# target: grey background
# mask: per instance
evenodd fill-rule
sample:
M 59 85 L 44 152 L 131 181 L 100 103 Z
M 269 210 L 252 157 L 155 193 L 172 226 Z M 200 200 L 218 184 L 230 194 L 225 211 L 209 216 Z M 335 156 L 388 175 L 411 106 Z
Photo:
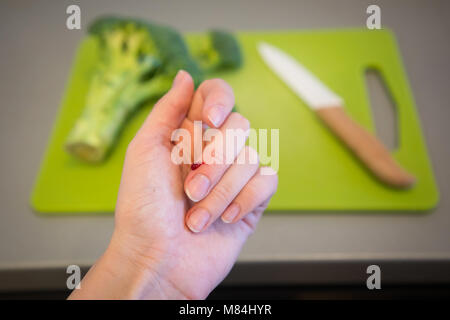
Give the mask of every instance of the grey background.
M 438 208 L 428 214 L 338 213 L 267 214 L 262 220 L 240 255 L 237 266 L 226 281 L 230 283 L 258 282 L 309 283 L 364 283 L 366 266 L 373 263 L 382 265 L 383 280 L 394 282 L 450 282 L 450 222 L 449 177 L 450 152 L 448 140 L 450 132 L 449 84 L 450 76 L 449 12 L 450 2 L 443 1 L 224 1 L 29 1 L 1 0 L 0 5 L 0 215 L 0 290 L 35 288 L 65 288 L 64 268 L 70 264 L 89 266 L 98 258 L 106 247 L 113 228 L 113 217 L 43 217 L 33 214 L 28 204 L 28 198 L 54 122 L 76 48 L 85 31 L 70 31 L 65 28 L 66 8 L 69 4 L 79 4 L 82 12 L 82 29 L 93 17 L 105 13 L 115 13 L 152 19 L 172 25 L 184 31 L 204 30 L 212 26 L 238 30 L 305 29 L 365 26 L 367 5 L 375 3 L 382 8 L 382 24 L 393 29 L 397 37 L 423 126 L 441 195 Z

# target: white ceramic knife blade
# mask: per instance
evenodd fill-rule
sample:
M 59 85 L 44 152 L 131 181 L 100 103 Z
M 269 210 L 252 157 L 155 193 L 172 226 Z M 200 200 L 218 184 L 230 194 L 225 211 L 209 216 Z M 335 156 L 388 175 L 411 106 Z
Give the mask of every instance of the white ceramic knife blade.
M 324 83 L 292 57 L 274 46 L 261 42 L 258 46 L 258 51 L 268 66 L 311 108 L 315 110 L 321 108 L 343 106 L 343 99 L 327 87 Z
M 281 50 L 262 41 L 258 46 L 258 50 L 263 59 L 272 71 L 282 79 L 317 115 L 348 147 L 371 171 L 378 179 L 392 186 L 400 188 L 409 188 L 415 183 L 415 177 L 402 168 L 392 157 L 389 152 L 378 139 L 350 118 L 343 107 L 344 101 L 313 74 L 292 57 Z

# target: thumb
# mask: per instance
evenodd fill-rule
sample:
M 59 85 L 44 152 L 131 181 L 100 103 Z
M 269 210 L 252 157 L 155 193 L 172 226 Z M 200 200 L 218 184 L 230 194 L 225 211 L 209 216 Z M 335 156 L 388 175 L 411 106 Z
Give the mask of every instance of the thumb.
M 190 107 L 192 101 L 194 90 L 194 85 L 192 77 L 185 70 L 180 70 L 177 74 L 174 80 L 171 88 L 154 106 L 152 110 L 137 134 L 137 136 L 153 137 L 166 138 L 170 139 L 172 131 L 180 127 Z

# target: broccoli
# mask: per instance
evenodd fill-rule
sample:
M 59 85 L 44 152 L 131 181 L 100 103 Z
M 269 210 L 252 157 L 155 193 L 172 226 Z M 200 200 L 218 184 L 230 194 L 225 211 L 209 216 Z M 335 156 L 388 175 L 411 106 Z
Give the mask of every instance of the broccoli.
M 66 143 L 66 150 L 78 158 L 90 162 L 98 162 L 103 160 L 114 143 L 122 127 L 130 114 L 145 102 L 151 99 L 160 97 L 170 88 L 172 81 L 178 70 L 183 69 L 190 73 L 197 85 L 203 80 L 203 74 L 197 63 L 193 60 L 181 35 L 172 28 L 136 20 L 111 17 L 97 19 L 89 28 L 89 34 L 99 41 L 99 62 L 93 74 L 82 114 L 75 124 L 68 136 Z
M 198 48 L 193 47 L 194 56 L 198 61 L 203 70 L 209 72 L 213 72 L 225 70 L 237 69 L 241 67 L 243 59 L 238 41 L 233 34 L 223 30 L 212 30 L 200 39 L 200 43 L 195 46 Z

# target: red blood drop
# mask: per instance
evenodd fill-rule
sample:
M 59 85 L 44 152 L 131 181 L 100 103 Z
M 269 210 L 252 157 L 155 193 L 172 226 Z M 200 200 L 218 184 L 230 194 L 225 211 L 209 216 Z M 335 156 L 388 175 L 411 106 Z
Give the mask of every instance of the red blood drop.
M 193 163 L 191 166 L 191 170 L 195 170 L 203 164 L 204 162 L 200 163 Z

